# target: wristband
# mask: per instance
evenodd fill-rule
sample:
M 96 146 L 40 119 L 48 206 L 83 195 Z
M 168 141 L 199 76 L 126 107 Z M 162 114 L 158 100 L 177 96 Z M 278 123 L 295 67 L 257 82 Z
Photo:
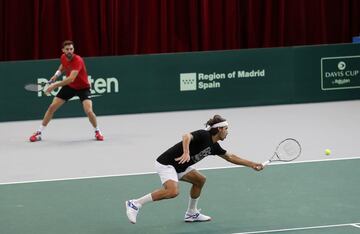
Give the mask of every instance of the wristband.
M 59 77 L 60 77 L 62 73 L 60 72 L 62 71 L 57 70 L 54 75 L 58 78 Z

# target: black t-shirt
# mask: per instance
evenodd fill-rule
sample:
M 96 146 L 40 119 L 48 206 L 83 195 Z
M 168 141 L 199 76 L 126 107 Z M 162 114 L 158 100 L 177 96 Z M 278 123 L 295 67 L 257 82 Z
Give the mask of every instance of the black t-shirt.
M 203 130 L 198 130 L 191 133 L 193 137 L 191 141 L 189 146 L 190 154 L 190 161 L 183 164 L 180 164 L 174 159 L 180 157 L 183 153 L 182 141 L 176 144 L 172 147 L 167 150 L 157 158 L 158 162 L 164 165 L 172 165 L 178 173 L 185 171 L 187 167 L 194 164 L 198 162 L 204 158 L 209 155 L 224 155 L 226 152 L 217 142 L 213 143 L 212 140 L 211 135 L 209 131 Z

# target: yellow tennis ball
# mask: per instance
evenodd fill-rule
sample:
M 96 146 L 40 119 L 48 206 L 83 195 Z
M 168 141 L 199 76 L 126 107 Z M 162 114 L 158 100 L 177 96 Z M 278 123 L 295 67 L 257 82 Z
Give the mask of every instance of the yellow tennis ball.
M 326 149 L 325 151 L 325 155 L 330 155 L 331 154 L 331 150 L 330 149 Z

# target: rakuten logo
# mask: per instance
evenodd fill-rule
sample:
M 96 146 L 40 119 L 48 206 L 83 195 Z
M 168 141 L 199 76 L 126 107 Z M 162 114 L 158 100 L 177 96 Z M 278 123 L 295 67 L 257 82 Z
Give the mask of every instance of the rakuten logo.
M 118 93 L 119 91 L 119 83 L 118 79 L 114 77 L 106 78 L 98 78 L 94 79 L 90 76 L 88 76 L 88 79 L 90 83 L 91 87 L 91 96 L 94 97 L 100 96 L 107 93 Z M 37 80 L 38 86 L 39 84 L 42 88 L 48 81 L 48 80 L 44 78 L 38 78 Z M 53 90 L 51 93 L 52 96 L 57 96 L 55 95 L 59 92 L 60 88 Z M 46 96 L 42 90 L 38 91 L 38 97 L 41 97 Z M 63 79 L 67 78 L 64 75 Z

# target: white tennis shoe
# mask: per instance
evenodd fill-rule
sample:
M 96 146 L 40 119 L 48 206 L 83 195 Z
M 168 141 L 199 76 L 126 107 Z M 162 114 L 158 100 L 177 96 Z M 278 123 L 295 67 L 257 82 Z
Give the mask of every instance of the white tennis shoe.
M 203 222 L 210 221 L 211 219 L 211 217 L 200 213 L 200 210 L 196 210 L 195 212 L 191 212 L 187 211 L 185 214 L 184 221 L 187 222 Z
M 126 213 L 129 220 L 132 224 L 135 224 L 136 222 L 137 215 L 139 211 L 139 210 L 141 207 L 134 204 L 133 200 L 129 200 L 125 202 L 126 209 Z

